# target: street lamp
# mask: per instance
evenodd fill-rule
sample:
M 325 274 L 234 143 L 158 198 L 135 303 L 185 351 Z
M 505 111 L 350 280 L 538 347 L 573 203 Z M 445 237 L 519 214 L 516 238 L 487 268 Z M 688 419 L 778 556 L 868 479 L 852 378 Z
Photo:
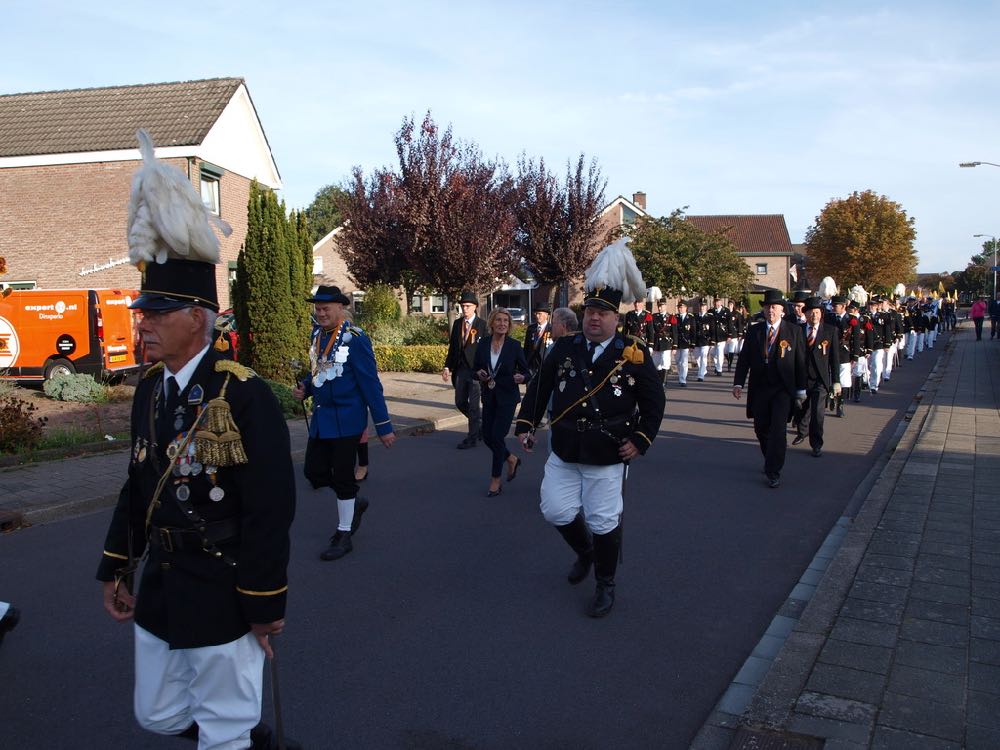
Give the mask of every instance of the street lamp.
M 971 162 L 963 162 L 959 164 L 960 167 L 965 168 L 969 168 L 976 167 L 982 165 L 988 165 L 998 167 L 1000 167 L 1000 164 L 984 161 L 973 161 Z
M 976 238 L 990 237 L 994 252 L 993 272 L 994 278 L 993 297 L 994 301 L 997 297 L 997 243 L 996 236 L 984 234 L 974 234 L 973 236 Z

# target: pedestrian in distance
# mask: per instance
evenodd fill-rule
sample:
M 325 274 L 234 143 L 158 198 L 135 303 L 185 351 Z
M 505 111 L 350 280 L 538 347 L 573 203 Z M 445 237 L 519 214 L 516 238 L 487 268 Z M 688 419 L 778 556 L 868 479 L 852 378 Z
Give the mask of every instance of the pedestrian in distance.
M 211 349 L 218 308 L 215 264 L 219 261 L 218 240 L 210 227 L 207 212 L 184 173 L 155 159 L 148 134 L 138 132 L 143 163 L 133 180 L 128 226 L 130 260 L 144 269 L 139 297 L 129 306 L 142 314 L 137 329 L 153 364 L 136 387 L 131 418 L 131 452 L 127 477 L 113 513 L 97 573 L 106 612 L 118 623 L 134 623 L 135 683 L 133 709 L 139 724 L 148 731 L 198 740 L 200 748 L 275 748 L 279 740 L 261 720 L 264 657 L 273 657 L 272 638 L 283 632 L 288 588 L 289 530 L 295 511 L 295 484 L 287 425 L 271 388 L 251 370 Z M 137 591 L 132 586 L 140 561 L 145 558 Z
M 559 339 L 526 391 L 515 430 L 526 453 L 533 451 L 534 433 L 551 401 L 551 452 L 546 463 L 540 493 L 540 509 L 546 521 L 553 524 L 577 556 L 566 579 L 573 585 L 583 582 L 594 567 L 597 588 L 587 608 L 587 615 L 600 618 L 611 612 L 615 597 L 615 578 L 621 545 L 624 478 L 627 464 L 646 452 L 656 435 L 664 413 L 665 394 L 643 340 L 617 333 L 618 311 L 623 295 L 640 300 L 646 291 L 625 237 L 603 249 L 586 272 L 583 332 Z
M 520 385 L 528 380 L 528 366 L 521 344 L 508 336 L 512 325 L 512 319 L 508 310 L 498 306 L 488 315 L 487 326 L 491 336 L 480 340 L 476 350 L 474 362 L 475 371 L 481 387 L 482 401 L 483 440 L 492 453 L 491 476 L 487 497 L 496 497 L 502 493 L 502 467 L 507 464 L 507 481 L 513 481 L 522 460 L 510 453 L 505 444 L 505 439 L 512 423 L 517 405 L 521 401 Z
M 536 372 L 552 337 L 552 327 L 550 321 L 550 308 L 543 303 L 534 309 L 535 322 L 528 326 L 525 333 L 524 354 L 531 373 Z
M 304 474 L 314 489 L 330 487 L 337 498 L 338 524 L 320 558 L 326 561 L 338 560 L 353 550 L 353 539 L 369 506 L 368 499 L 358 497 L 359 487 L 355 472 L 358 446 L 362 435 L 368 428 L 370 412 L 378 438 L 387 448 L 392 446 L 395 436 L 385 401 L 370 340 L 361 329 L 350 323 L 346 310 L 351 300 L 336 286 L 321 285 L 307 301 L 313 304 L 316 326 L 311 336 L 310 353 L 311 375 L 296 386 L 292 393 L 299 401 L 312 396 L 313 408 L 304 463 Z
M 990 335 L 991 340 L 1000 335 L 1000 295 L 996 295 L 995 298 L 991 299 L 988 308 L 988 312 L 991 324 Z M 953 320 L 955 316 L 955 302 L 948 299 L 945 314 L 945 319 L 949 321 L 950 330 L 954 328 Z
M 982 340 L 982 336 L 985 316 L 987 311 L 987 304 L 984 297 L 979 297 L 972 305 L 969 313 L 969 317 L 973 322 L 975 329 L 977 342 Z M 994 329 L 990 334 L 996 334 Z
M 769 488 L 778 488 L 787 448 L 786 425 L 796 408 L 801 410 L 806 398 L 805 342 L 801 326 L 782 318 L 786 302 L 779 291 L 769 290 L 765 294 L 762 304 L 764 315 L 763 323 L 749 327 L 737 363 L 732 391 L 734 398 L 741 399 L 749 377 L 747 404 L 747 417 L 753 419 L 755 434 L 765 460 L 764 470 Z
M 449 345 L 441 378 L 446 382 L 450 380 L 455 390 L 455 407 L 468 419 L 468 434 L 456 447 L 460 449 L 474 448 L 481 437 L 481 400 L 480 381 L 476 378 L 473 366 L 476 348 L 480 340 L 488 334 L 486 321 L 477 315 L 478 298 L 472 291 L 466 291 L 461 294 L 459 302 L 462 314 L 453 325 L 449 341 Z
M 0 601 L 0 643 L 2 643 L 5 635 L 16 627 L 20 619 L 20 612 L 18 608 L 7 602 Z
M 801 443 L 808 437 L 813 457 L 821 458 L 824 441 L 824 421 L 826 405 L 831 396 L 837 399 L 841 394 L 839 350 L 839 332 L 837 328 L 823 322 L 824 310 L 821 297 L 815 296 L 805 300 L 804 311 L 807 323 L 805 333 L 806 387 L 807 397 L 805 403 L 796 416 L 796 436 L 793 440 L 793 446 Z
M 697 335 L 696 322 L 694 316 L 689 314 L 687 304 L 683 299 L 677 302 L 676 333 L 674 348 L 677 352 L 678 386 L 687 388 L 687 377 L 689 370 L 690 353 L 695 346 Z

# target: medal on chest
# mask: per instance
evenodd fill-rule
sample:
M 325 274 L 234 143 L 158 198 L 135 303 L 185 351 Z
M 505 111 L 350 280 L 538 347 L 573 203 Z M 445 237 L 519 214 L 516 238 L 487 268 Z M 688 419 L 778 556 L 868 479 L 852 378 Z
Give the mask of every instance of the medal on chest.
M 316 336 L 310 349 L 310 358 L 312 366 L 312 382 L 315 387 L 320 387 L 325 383 L 342 376 L 350 353 L 348 344 L 354 336 L 348 329 L 348 324 L 345 320 L 335 337 L 332 332 L 322 352 L 319 352 L 319 345 L 322 335 Z

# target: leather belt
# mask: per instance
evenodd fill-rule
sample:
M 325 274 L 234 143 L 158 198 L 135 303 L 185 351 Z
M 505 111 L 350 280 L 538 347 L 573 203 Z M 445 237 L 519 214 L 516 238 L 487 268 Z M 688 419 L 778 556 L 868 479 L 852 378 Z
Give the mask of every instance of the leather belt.
M 606 419 L 600 419 L 594 420 L 583 417 L 572 420 L 567 420 L 556 423 L 556 427 L 560 426 L 574 430 L 578 432 L 584 432 L 593 430 L 604 431 L 610 431 L 619 429 L 626 426 L 630 426 L 631 417 L 617 417 Z
M 240 524 L 238 519 L 233 518 L 206 524 L 199 528 L 191 528 L 187 529 L 152 526 L 150 530 L 150 544 L 169 553 L 184 551 L 202 551 L 210 545 L 217 544 L 238 537 L 240 533 Z

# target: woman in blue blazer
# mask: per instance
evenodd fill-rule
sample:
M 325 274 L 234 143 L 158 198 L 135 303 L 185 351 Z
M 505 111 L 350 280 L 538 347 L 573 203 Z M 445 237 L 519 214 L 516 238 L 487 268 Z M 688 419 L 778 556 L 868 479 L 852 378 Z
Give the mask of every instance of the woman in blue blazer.
M 501 469 L 504 462 L 508 464 L 507 481 L 513 480 L 522 461 L 507 450 L 505 440 L 521 397 L 519 386 L 527 380 L 528 366 L 521 344 L 508 336 L 512 326 L 512 319 L 508 310 L 499 306 L 491 312 L 486 323 L 491 335 L 480 340 L 477 346 L 474 361 L 474 370 L 482 385 L 481 389 L 483 406 L 482 421 L 483 439 L 492 452 L 492 469 L 488 497 L 495 497 L 501 493 Z

